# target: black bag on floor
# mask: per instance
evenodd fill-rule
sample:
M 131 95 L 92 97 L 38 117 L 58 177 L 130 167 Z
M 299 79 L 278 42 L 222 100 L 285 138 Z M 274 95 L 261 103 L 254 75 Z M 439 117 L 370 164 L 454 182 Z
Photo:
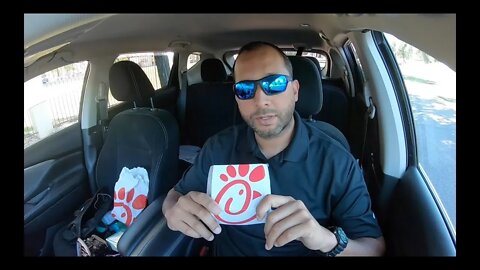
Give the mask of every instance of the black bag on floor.
M 55 256 L 82 256 L 82 254 L 86 254 L 89 252 L 81 252 L 83 247 L 84 250 L 86 245 L 83 245 L 88 238 L 92 236 L 98 225 L 100 225 L 102 217 L 112 208 L 113 202 L 112 196 L 100 190 L 91 198 L 86 201 L 79 210 L 75 211 L 73 220 L 66 227 L 62 227 L 57 233 L 54 240 L 54 248 Z M 95 256 L 101 254 L 91 254 L 88 256 Z

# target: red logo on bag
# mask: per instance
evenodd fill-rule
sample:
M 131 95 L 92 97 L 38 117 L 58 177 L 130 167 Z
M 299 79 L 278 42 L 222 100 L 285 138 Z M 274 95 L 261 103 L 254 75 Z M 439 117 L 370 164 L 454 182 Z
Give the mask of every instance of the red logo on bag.
M 133 221 L 132 210 L 128 204 L 130 203 L 135 196 L 135 190 L 131 189 L 125 197 L 125 188 L 121 188 L 118 192 L 114 192 L 114 207 L 123 207 L 125 212 L 120 215 L 123 220 L 126 217 L 125 225 L 129 226 Z M 144 209 L 147 203 L 147 197 L 144 195 L 139 195 L 133 200 L 132 207 L 139 210 Z M 116 215 L 112 213 L 112 217 L 116 218 Z
M 230 165 L 226 167 L 226 174 L 221 174 L 220 179 L 225 182 L 229 182 L 220 191 L 215 198 L 215 202 L 221 205 L 221 201 L 227 198 L 224 209 L 225 214 L 234 216 L 242 214 L 248 209 L 252 201 L 263 195 L 256 190 L 252 190 L 250 182 L 243 180 L 247 178 L 251 182 L 258 182 L 265 179 L 265 170 L 263 166 L 259 165 L 255 167 L 250 171 L 250 164 L 240 164 L 238 167 L 238 171 L 234 166 Z M 221 218 L 219 215 L 215 215 L 216 218 L 227 224 L 237 225 L 246 223 L 254 220 L 256 216 L 254 215 L 243 220 L 234 222 L 227 221 Z M 234 199 L 244 200 L 242 206 L 239 211 L 232 211 L 231 206 Z M 238 185 L 242 186 L 238 193 L 239 196 L 234 196 L 233 192 L 238 189 Z M 245 178 L 243 179 L 237 179 L 239 178 Z M 235 187 L 235 189 L 231 188 Z

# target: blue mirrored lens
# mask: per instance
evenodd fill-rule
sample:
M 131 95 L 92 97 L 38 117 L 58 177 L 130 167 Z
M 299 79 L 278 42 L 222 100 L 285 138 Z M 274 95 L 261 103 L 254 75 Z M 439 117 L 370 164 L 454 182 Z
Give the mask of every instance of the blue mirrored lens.
M 280 93 L 286 90 L 288 84 L 288 80 L 286 76 L 284 75 L 279 75 L 281 76 L 276 75 L 274 76 L 270 76 L 272 77 L 268 84 L 268 87 L 263 87 L 264 84 L 262 82 L 262 87 L 266 92 L 270 92 L 270 94 L 275 94 Z
M 253 97 L 254 96 L 255 88 L 255 82 L 253 81 L 243 81 L 245 82 L 241 82 L 237 83 L 234 85 L 235 93 L 240 99 L 249 99 Z
M 234 84 L 235 93 L 239 99 L 250 99 L 254 97 L 256 89 L 256 84 L 259 83 L 263 91 L 268 95 L 272 95 L 281 93 L 285 91 L 287 87 L 289 80 L 286 75 L 278 74 L 273 74 L 275 75 L 270 75 L 258 80 L 254 81 L 242 81 Z

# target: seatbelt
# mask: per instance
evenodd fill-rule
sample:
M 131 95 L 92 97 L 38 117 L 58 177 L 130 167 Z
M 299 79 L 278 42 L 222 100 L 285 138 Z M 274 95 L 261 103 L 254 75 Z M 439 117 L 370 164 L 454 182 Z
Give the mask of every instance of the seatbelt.
M 375 104 L 374 106 L 372 97 L 369 97 L 369 104 L 365 112 L 364 117 L 364 130 L 362 144 L 360 160 L 360 166 L 362 167 L 364 160 L 365 151 L 366 145 L 367 134 L 369 122 L 375 117 L 376 109 Z
M 104 142 L 108 128 L 108 105 L 107 94 L 108 92 L 106 86 L 104 82 L 100 82 L 99 88 L 96 99 L 97 107 L 97 117 L 98 123 L 102 128 L 102 136 Z
M 347 92 L 349 95 L 350 98 L 352 96 L 350 88 L 350 83 L 348 77 L 348 72 L 346 68 L 347 67 L 344 67 L 343 72 L 343 78 L 346 88 Z
M 187 92 L 188 81 L 187 76 L 187 72 L 185 71 L 181 71 L 180 74 L 181 78 L 180 83 L 180 95 L 178 99 L 177 105 L 179 118 L 180 122 L 181 138 L 181 142 L 185 142 L 185 138 L 186 134 L 185 127 L 186 126 L 185 121 L 186 104 Z
M 377 201 L 382 199 L 379 192 L 382 188 L 382 184 L 381 173 L 381 169 L 377 157 L 379 153 L 378 119 L 379 118 L 375 118 L 376 114 L 376 108 L 371 97 L 368 98 L 369 104 L 364 114 L 364 134 L 361 151 L 360 164 L 371 199 L 373 212 L 379 210 Z M 377 172 L 381 174 L 378 176 Z
M 298 47 L 296 54 L 296 56 L 302 56 L 303 52 L 305 49 L 305 47 Z

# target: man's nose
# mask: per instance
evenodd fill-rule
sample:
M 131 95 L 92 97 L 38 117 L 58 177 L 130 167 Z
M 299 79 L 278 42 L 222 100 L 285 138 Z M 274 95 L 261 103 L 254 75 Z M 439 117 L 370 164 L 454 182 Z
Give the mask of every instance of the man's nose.
M 267 106 L 268 107 L 270 103 L 270 96 L 266 95 L 266 94 L 261 87 L 260 84 L 257 84 L 254 99 L 255 104 L 256 102 L 257 107 L 263 107 Z

